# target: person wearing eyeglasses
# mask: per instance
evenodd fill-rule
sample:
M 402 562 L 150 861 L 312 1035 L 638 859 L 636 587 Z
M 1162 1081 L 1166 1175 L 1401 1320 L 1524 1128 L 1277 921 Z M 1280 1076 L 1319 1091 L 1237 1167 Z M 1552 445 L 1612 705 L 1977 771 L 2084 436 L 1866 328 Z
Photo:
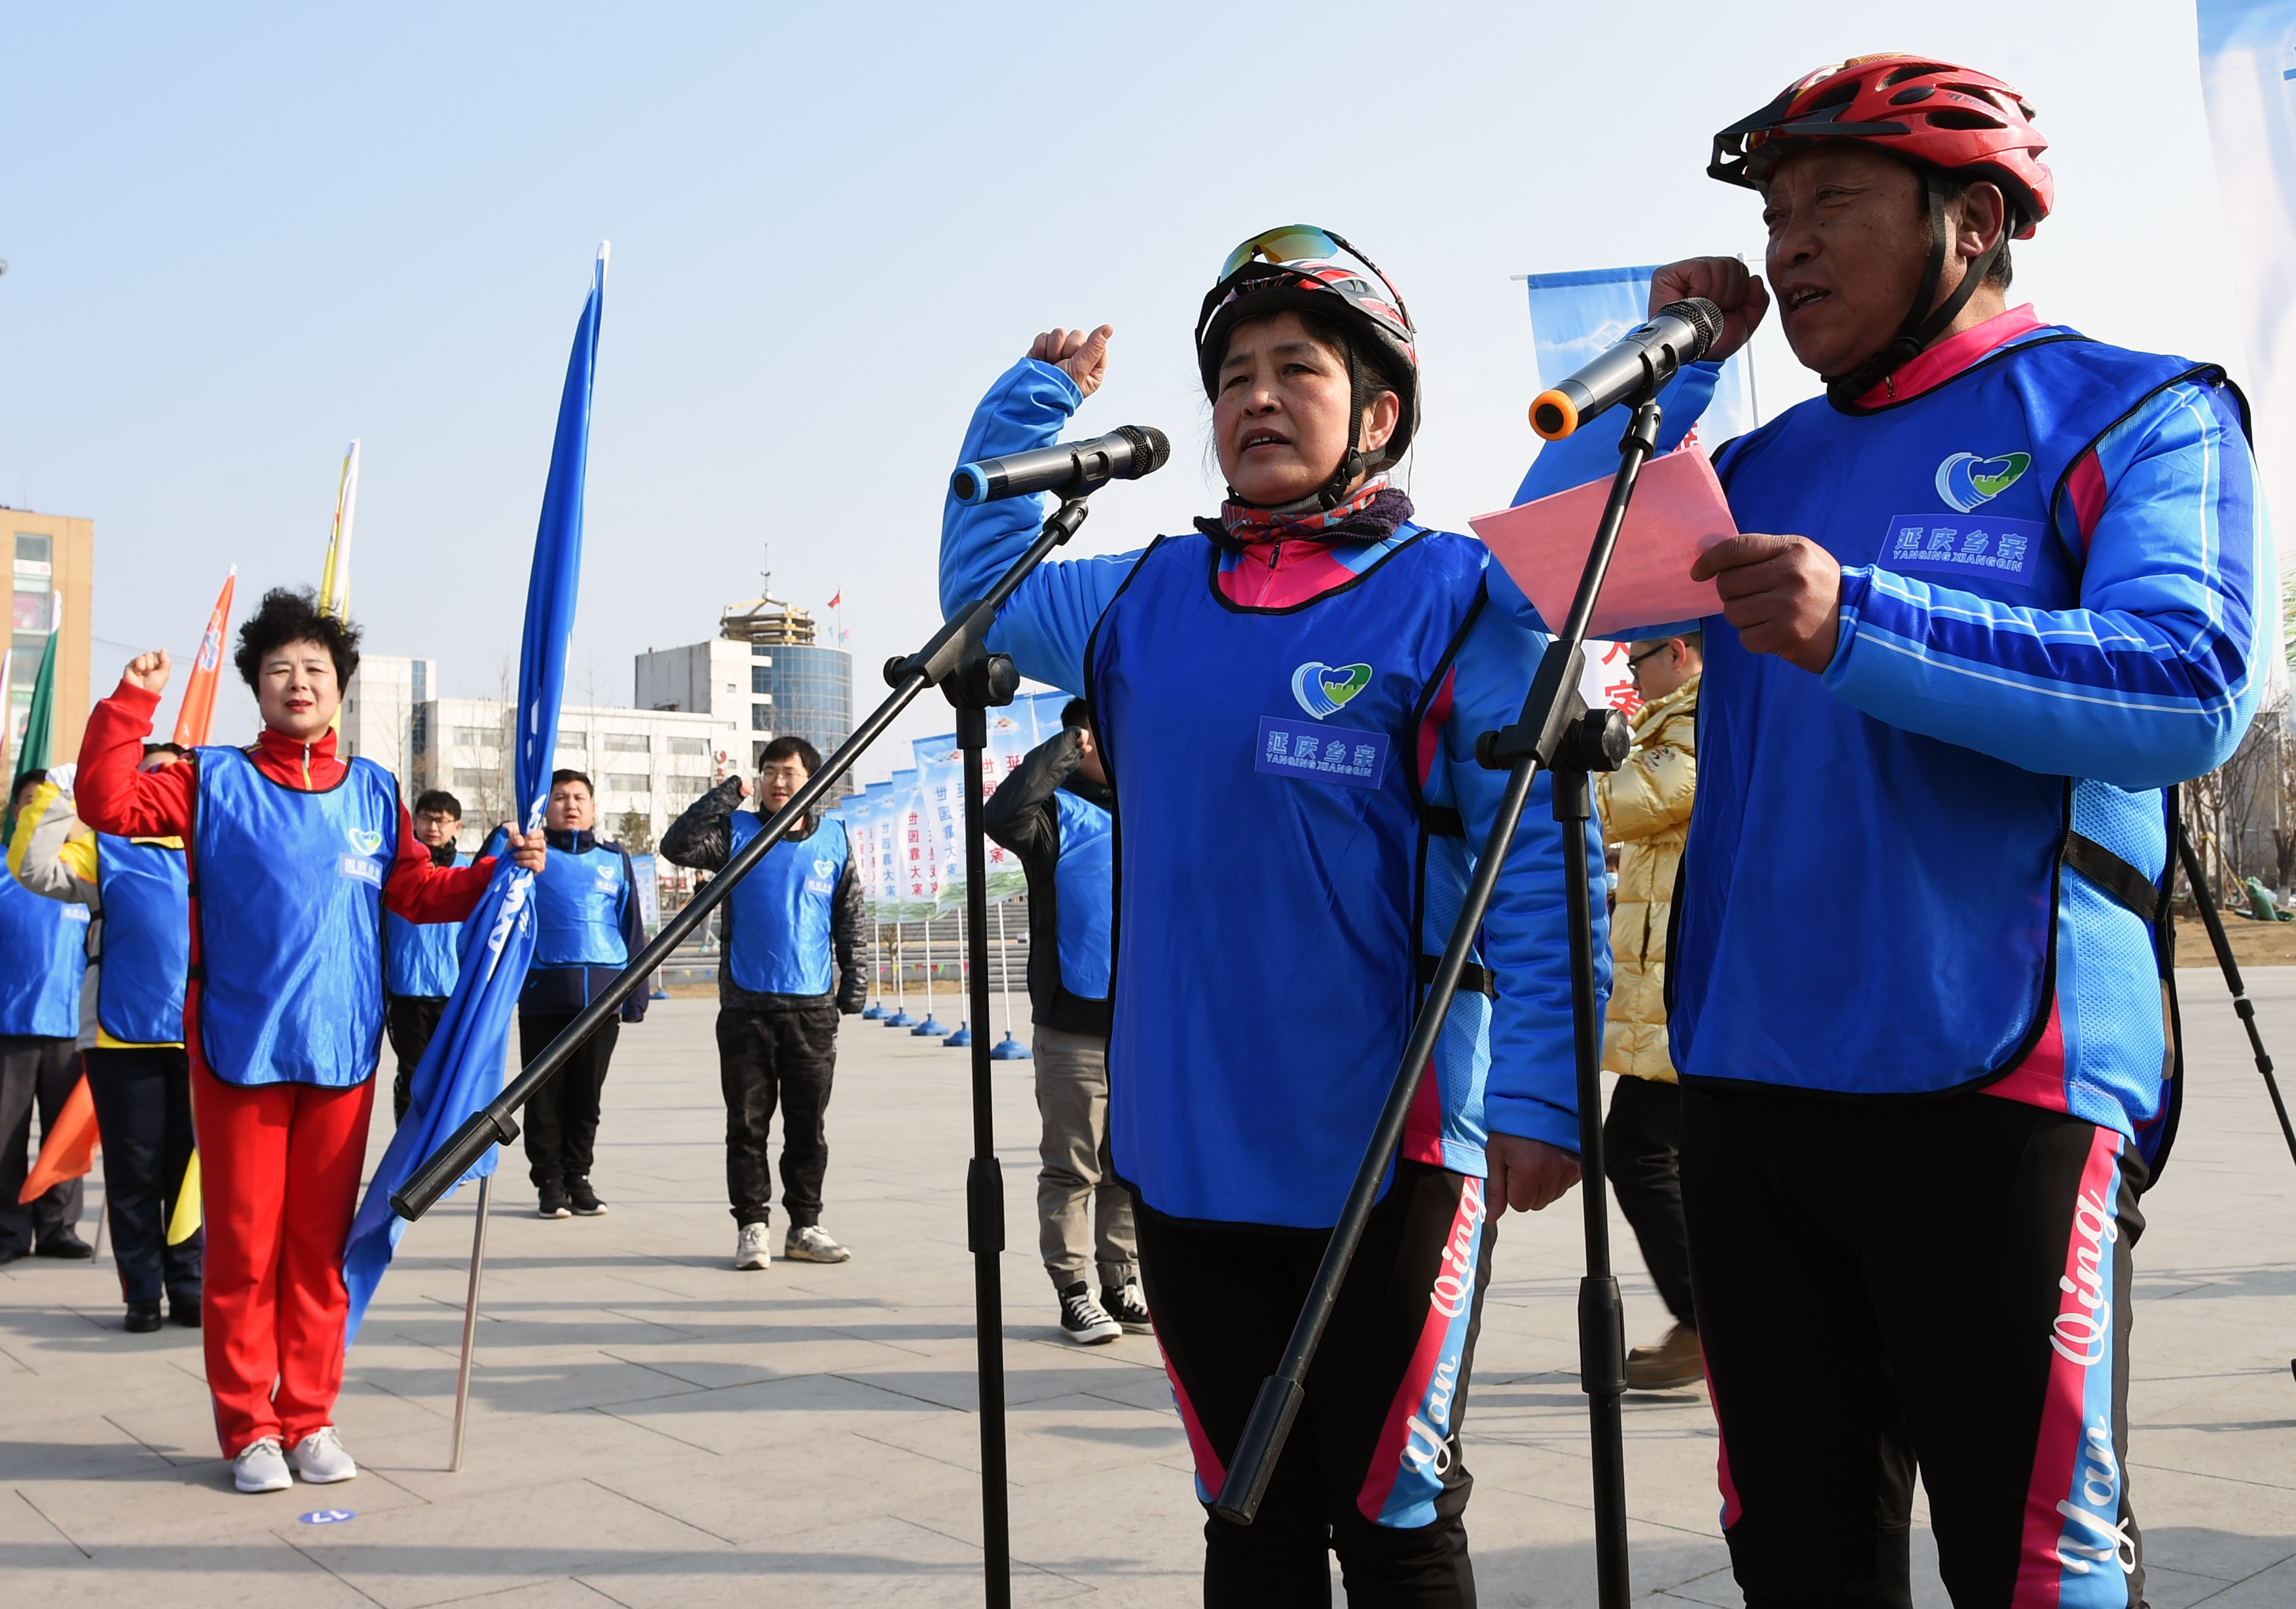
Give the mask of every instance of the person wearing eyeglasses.
M 1633 718 L 1634 751 L 1620 770 L 1594 777 L 1597 816 L 1607 839 L 1620 846 L 1619 880 L 1611 917 L 1612 986 L 1604 1029 L 1603 1068 L 1619 1076 L 1604 1125 L 1604 1169 L 1656 1286 L 1676 1322 L 1658 1345 L 1634 1347 L 1627 1359 L 1625 1376 L 1629 1390 L 1661 1391 L 1694 1384 L 1702 1375 L 1678 1170 L 1680 1092 L 1669 1049 L 1664 985 L 1672 893 L 1696 789 L 1695 734 L 1702 638 L 1696 630 L 1630 644 L 1626 665 L 1641 702 Z
M 1533 608 L 1473 538 L 1428 528 L 1395 478 L 1420 422 L 1416 336 L 1401 297 L 1369 258 L 1332 232 L 1300 226 L 1257 235 L 1231 252 L 1200 308 L 1195 349 L 1226 497 L 1218 514 L 1134 552 L 1040 567 L 1004 605 L 988 642 L 1029 676 L 1087 698 L 1116 816 L 1115 933 L 1107 1066 L 1111 1164 L 1134 1193 L 1143 1287 L 1207 1505 L 1218 1492 L 1261 1380 L 1275 1368 L 1365 1147 L 1506 780 L 1473 761 L 1475 735 L 1513 720 L 1548 637 Z M 1472 1486 L 1458 1432 L 1498 1215 L 1556 1201 L 1579 1177 L 1563 868 L 1572 854 L 1600 875 L 1600 837 L 1554 823 L 1542 776 L 1510 851 L 1472 960 L 1254 1525 L 1206 1518 L 1207 1605 L 1326 1604 L 1332 1550 L 1357 1602 L 1468 1605 L 1475 1596 L 1463 1516 Z M 1047 331 L 990 389 L 964 435 L 960 463 L 1049 445 L 1106 378 L 1111 328 Z M 946 507 L 939 580 L 946 612 L 981 595 L 1036 536 L 1041 509 L 1020 498 L 972 508 Z

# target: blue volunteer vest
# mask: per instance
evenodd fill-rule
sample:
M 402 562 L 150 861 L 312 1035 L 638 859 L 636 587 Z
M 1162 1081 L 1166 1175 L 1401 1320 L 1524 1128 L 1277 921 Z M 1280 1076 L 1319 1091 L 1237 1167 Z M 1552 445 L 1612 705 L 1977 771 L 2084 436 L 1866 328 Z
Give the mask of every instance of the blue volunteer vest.
M 96 837 L 97 884 L 103 915 L 96 1019 L 103 1033 L 125 1045 L 170 1045 L 183 1042 L 184 988 L 189 966 L 188 878 L 182 850 L 100 833 Z
M 629 958 L 620 924 L 624 903 L 630 896 L 620 850 L 595 844 L 581 853 L 550 849 L 536 884 L 537 944 L 531 965 L 536 968 L 622 967 Z
M 352 759 L 342 781 L 324 792 L 304 792 L 273 783 L 237 748 L 207 746 L 195 751 L 198 791 L 193 861 L 201 965 L 198 1019 L 203 1058 L 219 1079 L 240 1086 L 294 1082 L 343 1088 L 365 1081 L 376 1067 L 382 1019 L 381 893 L 398 848 L 399 809 L 395 782 L 370 759 Z
M 843 823 L 824 818 L 807 840 L 776 843 L 727 897 L 731 913 L 727 969 L 734 984 L 748 992 L 808 996 L 828 995 L 835 987 L 832 944 L 833 894 L 851 854 Z M 753 810 L 738 810 L 730 817 L 731 850 L 735 852 L 763 830 L 764 824 Z
M 416 924 L 386 911 L 385 919 L 386 990 L 390 996 L 443 998 L 450 996 L 458 974 L 462 924 L 457 923 Z M 453 865 L 465 867 L 473 862 L 472 855 L 457 851 Z
M 1308 1227 L 1332 1224 L 1389 1091 L 1417 1000 L 1422 833 L 1414 735 L 1481 595 L 1481 545 L 1452 534 L 1422 531 L 1346 585 L 1300 606 L 1266 611 L 1229 604 L 1216 589 L 1217 550 L 1201 536 L 1160 539 L 1142 557 L 1097 625 L 1086 657 L 1087 690 L 1118 799 L 1109 1119 L 1115 1166 L 1156 1211 L 1189 1219 Z
M 1831 696 L 1817 677 L 1742 648 L 1734 628 L 1710 617 L 1700 707 L 1699 783 L 1670 948 L 1672 1055 L 1686 1082 L 1735 1080 L 1857 1095 L 1917 1095 L 1980 1085 L 2014 1069 L 2046 1028 L 2057 983 L 2060 859 L 2079 789 L 2083 831 L 2157 877 L 2165 851 L 2162 798 L 2036 772 L 1878 720 Z M 1717 464 L 1740 529 L 1806 534 L 1848 567 L 1872 565 L 1931 584 L 2046 612 L 2079 606 L 2082 555 L 2060 534 L 2066 475 L 2085 451 L 2148 396 L 2201 368 L 2059 334 L 2003 349 L 1928 393 L 1873 414 L 1850 415 L 1815 399 L 1726 447 Z M 2118 907 L 2098 917 L 2110 942 L 2083 961 L 2082 997 L 2128 1000 L 2128 1043 L 2110 1080 L 2132 1120 L 2158 1104 L 2163 1047 L 2157 966 L 2145 923 Z
M 60 902 L 32 893 L 0 867 L 0 1035 L 73 1038 L 79 1032 L 80 994 L 86 963 L 86 940 L 89 914 L 86 906 Z
M 1054 871 L 1060 985 L 1070 995 L 1085 1000 L 1104 1000 L 1109 993 L 1112 931 L 1113 825 L 1109 811 L 1062 788 L 1054 793 L 1060 848 Z

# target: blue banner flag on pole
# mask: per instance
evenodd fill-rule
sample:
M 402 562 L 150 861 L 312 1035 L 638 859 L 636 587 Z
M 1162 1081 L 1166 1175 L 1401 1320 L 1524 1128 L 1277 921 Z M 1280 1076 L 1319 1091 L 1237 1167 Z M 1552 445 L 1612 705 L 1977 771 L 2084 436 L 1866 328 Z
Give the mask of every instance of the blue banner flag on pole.
M 533 874 L 504 855 L 496 863 L 487 891 L 463 927 L 459 975 L 436 1032 L 414 1077 L 410 1108 L 377 1167 L 344 1249 L 344 1277 L 350 1298 L 346 1349 L 355 1336 L 407 1222 L 392 1212 L 388 1200 L 428 1155 L 501 1091 L 509 1026 L 534 950 Z M 541 825 L 554 757 L 568 644 L 575 617 L 581 561 L 584 493 L 593 387 L 608 250 L 602 245 L 567 370 L 529 579 L 514 721 L 514 809 L 528 833 Z M 466 1178 L 492 1173 L 499 1153 L 491 1148 Z
M 1557 385 L 1644 321 L 1655 265 L 1528 275 L 1526 282 L 1541 387 Z M 1693 365 L 1660 393 L 1663 415 L 1658 451 L 1672 451 L 1695 425 L 1702 446 L 1709 449 L 1754 427 L 1755 422 L 1740 353 L 1720 365 Z M 1613 473 L 1627 415 L 1623 410 L 1561 441 L 1543 444 L 1513 500 L 1518 505 Z

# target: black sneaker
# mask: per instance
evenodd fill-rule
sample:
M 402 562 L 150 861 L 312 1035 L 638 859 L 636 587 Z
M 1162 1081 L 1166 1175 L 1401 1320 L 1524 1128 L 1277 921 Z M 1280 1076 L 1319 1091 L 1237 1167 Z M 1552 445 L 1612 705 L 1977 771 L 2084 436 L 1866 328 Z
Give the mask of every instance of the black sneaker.
M 69 1228 L 37 1244 L 34 1254 L 38 1257 L 70 1260 L 90 1260 L 94 1256 L 94 1247 Z
M 131 1301 L 126 1304 L 125 1330 L 130 1334 L 149 1334 L 160 1330 L 163 1323 L 160 1302 L 156 1301 Z
M 1144 1334 L 1152 1333 L 1152 1323 L 1137 1281 L 1130 1281 L 1121 1287 L 1103 1285 L 1098 1305 L 1128 1334 Z
M 1123 1333 L 1122 1326 L 1093 1300 L 1084 1281 L 1078 1281 L 1060 1289 L 1062 1332 L 1066 1339 L 1078 1344 L 1091 1345 L 1111 1342 Z
M 581 1216 L 597 1216 L 606 1214 L 609 1207 L 600 1200 L 587 1178 L 570 1180 L 567 1186 L 567 1195 L 573 1213 Z
M 545 1219 L 561 1219 L 569 1218 L 571 1214 L 568 1194 L 564 1187 L 555 1185 L 538 1186 L 539 1200 L 537 1216 Z

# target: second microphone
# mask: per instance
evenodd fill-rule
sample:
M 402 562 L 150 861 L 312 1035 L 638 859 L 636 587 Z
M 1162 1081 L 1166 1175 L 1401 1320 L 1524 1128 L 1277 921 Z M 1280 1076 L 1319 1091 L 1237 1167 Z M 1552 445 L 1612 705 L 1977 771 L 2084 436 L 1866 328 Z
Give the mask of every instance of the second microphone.
M 1056 445 L 958 466 L 952 478 L 951 493 L 960 504 L 967 505 L 1047 491 L 1075 497 L 1115 479 L 1138 479 L 1163 466 L 1171 456 L 1168 437 L 1153 427 L 1127 425 L 1095 439 Z

